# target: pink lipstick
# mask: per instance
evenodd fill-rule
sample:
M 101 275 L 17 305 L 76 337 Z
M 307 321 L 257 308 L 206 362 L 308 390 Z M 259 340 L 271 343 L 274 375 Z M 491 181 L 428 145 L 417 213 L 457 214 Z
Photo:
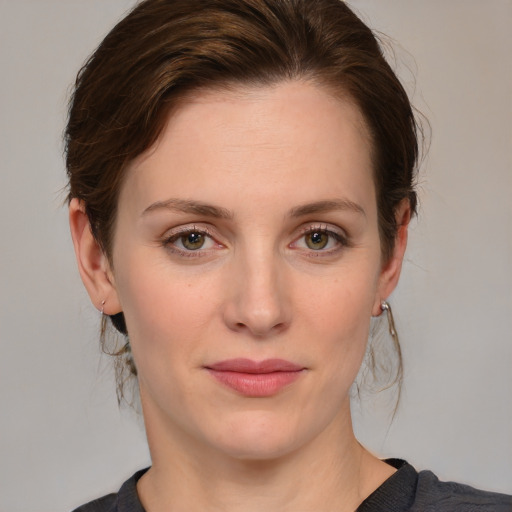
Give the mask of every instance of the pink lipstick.
M 247 359 L 238 358 L 219 362 L 206 366 L 211 375 L 221 383 L 243 395 L 250 397 L 266 397 L 274 395 L 300 377 L 305 368 L 281 359 L 269 359 L 258 362 Z

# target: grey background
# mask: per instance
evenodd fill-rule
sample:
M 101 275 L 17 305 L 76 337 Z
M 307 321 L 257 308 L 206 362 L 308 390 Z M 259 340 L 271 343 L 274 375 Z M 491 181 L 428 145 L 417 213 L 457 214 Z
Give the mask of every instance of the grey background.
M 460 480 L 487 489 L 512 492 L 512 58 L 512 2 L 508 0 L 360 0 L 351 2 L 372 26 L 394 38 L 398 69 L 417 107 L 429 118 L 433 132 L 431 149 L 424 163 L 420 183 L 421 209 L 418 222 L 414 222 L 402 281 L 392 300 L 404 351 L 406 374 L 402 404 L 394 422 L 389 424 L 394 398 L 385 392 L 355 405 L 356 429 L 362 442 L 380 455 L 405 457 L 418 468 L 432 468 L 444 479 Z M 81 63 L 119 17 L 133 4 L 133 0 L 0 0 L 0 512 L 64 511 L 114 489 L 135 470 L 149 463 L 141 419 L 130 410 L 118 410 L 108 358 L 100 356 L 97 344 L 99 317 L 82 288 L 75 266 L 61 189 L 65 184 L 61 137 L 65 120 L 67 92 Z

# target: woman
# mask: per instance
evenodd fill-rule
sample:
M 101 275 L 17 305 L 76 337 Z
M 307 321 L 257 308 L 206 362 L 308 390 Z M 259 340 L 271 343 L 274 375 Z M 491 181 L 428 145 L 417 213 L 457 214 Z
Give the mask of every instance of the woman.
M 349 392 L 365 353 L 371 318 L 386 313 L 394 336 L 391 312 L 386 300 L 397 284 L 407 241 L 407 227 L 416 207 L 414 180 L 418 149 L 415 120 L 406 93 L 383 58 L 372 32 L 339 0 L 185 0 L 179 1 L 145 0 L 112 30 L 79 74 L 72 101 L 67 132 L 67 162 L 70 187 L 70 223 L 80 273 L 93 303 L 127 339 L 122 353 L 138 380 L 152 464 L 125 483 L 120 492 L 79 508 L 83 511 L 232 510 L 509 510 L 511 498 L 455 484 L 441 484 L 431 472 L 417 472 L 404 461 L 381 461 L 358 443 L 352 429 Z

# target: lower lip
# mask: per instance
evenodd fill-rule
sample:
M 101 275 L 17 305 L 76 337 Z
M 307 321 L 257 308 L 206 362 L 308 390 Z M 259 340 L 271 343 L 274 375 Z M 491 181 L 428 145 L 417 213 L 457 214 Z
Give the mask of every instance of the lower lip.
M 300 377 L 302 370 L 264 373 L 247 373 L 228 371 L 220 371 L 208 369 L 212 376 L 216 378 L 219 382 L 243 395 L 250 397 L 268 397 L 276 394 L 281 390 L 292 383 Z

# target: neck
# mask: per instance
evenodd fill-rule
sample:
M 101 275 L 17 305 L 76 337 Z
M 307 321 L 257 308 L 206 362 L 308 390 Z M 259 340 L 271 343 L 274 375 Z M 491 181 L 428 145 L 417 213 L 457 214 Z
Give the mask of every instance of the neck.
M 268 460 L 249 460 L 226 455 L 209 446 L 192 442 L 184 432 L 167 432 L 161 422 L 146 421 L 147 435 L 153 462 L 152 468 L 138 482 L 138 493 L 145 509 L 149 512 L 157 512 L 165 510 L 186 510 L 192 512 L 204 510 L 230 512 L 320 510 L 352 511 L 387 478 L 394 472 L 393 468 L 375 458 L 358 443 L 353 433 L 350 417 L 350 408 L 347 399 L 346 410 L 335 423 L 304 446 L 283 455 Z

